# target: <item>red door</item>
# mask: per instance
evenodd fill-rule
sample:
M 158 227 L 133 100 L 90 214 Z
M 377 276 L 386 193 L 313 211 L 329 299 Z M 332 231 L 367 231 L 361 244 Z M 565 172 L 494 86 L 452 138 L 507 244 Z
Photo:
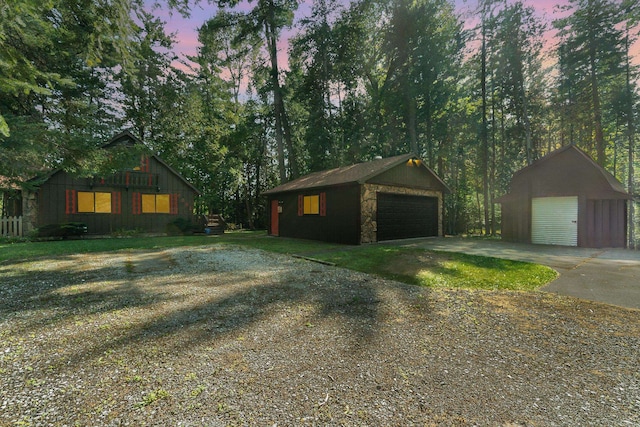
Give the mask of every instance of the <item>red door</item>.
M 271 235 L 276 236 L 280 235 L 279 234 L 279 211 L 278 209 L 279 205 L 278 200 L 272 200 L 271 203 Z

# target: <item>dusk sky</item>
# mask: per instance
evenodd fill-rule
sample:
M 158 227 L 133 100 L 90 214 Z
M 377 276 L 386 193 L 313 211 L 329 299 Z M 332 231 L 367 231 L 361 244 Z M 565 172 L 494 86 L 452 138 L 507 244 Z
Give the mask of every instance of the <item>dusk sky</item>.
M 175 50 L 182 60 L 187 55 L 196 55 L 198 46 L 197 35 L 197 29 L 208 19 L 216 15 L 217 7 L 204 0 L 192 9 L 191 18 L 184 18 L 176 13 L 171 14 L 167 11 L 158 9 L 154 11 L 155 15 L 161 17 L 167 24 L 167 31 L 175 33 L 177 42 Z M 557 5 L 567 5 L 569 1 L 537 0 L 526 3 L 533 6 L 543 20 L 549 23 L 549 29 L 546 35 L 548 49 L 553 45 L 554 32 L 550 24 L 552 20 L 559 17 Z M 473 10 L 477 7 L 477 0 L 455 0 L 457 10 L 461 13 L 468 27 L 474 20 Z M 296 14 L 296 19 L 309 15 L 312 0 L 305 0 L 300 6 Z M 632 50 L 635 64 L 640 63 L 640 42 L 636 42 Z M 286 50 L 286 36 L 297 31 L 295 27 L 283 35 L 281 42 L 281 51 Z M 249 4 L 246 9 L 252 8 L 253 4 Z

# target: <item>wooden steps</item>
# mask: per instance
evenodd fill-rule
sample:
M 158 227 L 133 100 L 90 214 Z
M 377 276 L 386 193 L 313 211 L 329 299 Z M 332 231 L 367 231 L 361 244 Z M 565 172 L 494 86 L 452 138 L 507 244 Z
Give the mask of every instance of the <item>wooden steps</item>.
M 223 234 L 226 227 L 226 224 L 223 218 L 220 214 L 210 214 L 205 216 L 206 220 L 205 231 L 206 234 L 211 234 L 216 235 Z

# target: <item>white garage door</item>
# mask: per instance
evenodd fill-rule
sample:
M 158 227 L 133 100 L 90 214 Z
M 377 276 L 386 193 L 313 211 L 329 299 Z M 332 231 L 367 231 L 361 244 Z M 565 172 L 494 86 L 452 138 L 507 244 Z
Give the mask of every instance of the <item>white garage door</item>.
M 578 199 L 576 195 L 571 197 L 556 197 L 532 198 L 532 243 L 537 244 L 563 245 L 566 246 L 577 246 L 577 229 L 578 207 Z

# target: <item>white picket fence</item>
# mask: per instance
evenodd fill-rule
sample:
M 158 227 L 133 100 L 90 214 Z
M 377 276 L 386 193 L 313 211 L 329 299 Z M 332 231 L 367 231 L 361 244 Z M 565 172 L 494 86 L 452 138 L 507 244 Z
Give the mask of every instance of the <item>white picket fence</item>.
M 12 217 L 0 217 L 0 236 L 19 237 L 23 236 L 23 223 L 22 216 L 14 216 Z

